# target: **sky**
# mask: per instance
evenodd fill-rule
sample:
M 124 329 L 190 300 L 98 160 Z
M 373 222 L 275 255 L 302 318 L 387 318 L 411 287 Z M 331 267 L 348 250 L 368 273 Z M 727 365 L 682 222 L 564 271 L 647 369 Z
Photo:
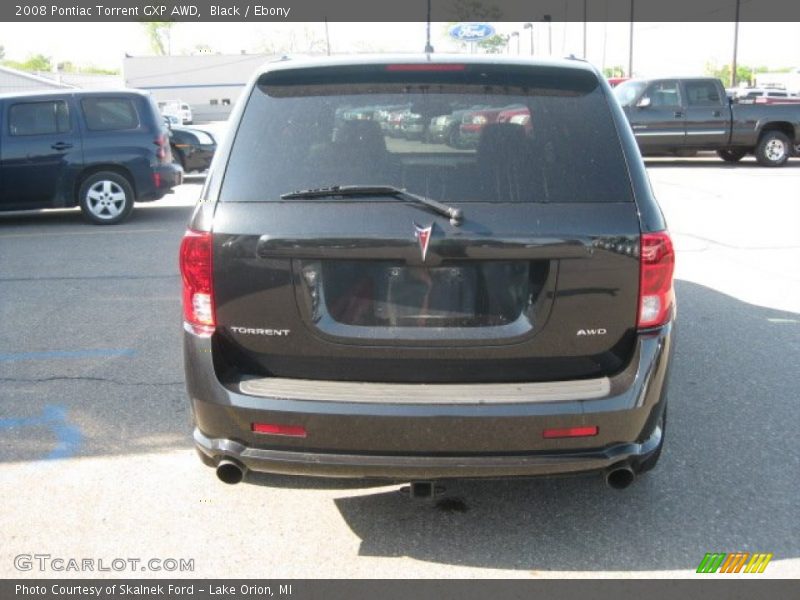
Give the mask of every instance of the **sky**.
M 108 68 L 120 68 L 124 54 L 146 55 L 151 53 L 147 38 L 140 23 L 0 23 L 0 45 L 4 45 L 7 59 L 21 60 L 32 54 L 44 54 L 59 62 L 68 61 Z M 703 74 L 706 62 L 729 63 L 732 57 L 734 23 L 636 23 L 634 33 L 634 73 L 640 76 Z M 324 48 L 325 26 L 321 23 L 178 23 L 172 31 L 171 49 L 173 54 L 190 53 L 200 44 L 222 53 L 261 52 L 282 48 L 301 53 L 311 48 Z M 425 23 L 328 23 L 330 42 L 333 53 L 381 51 L 418 52 L 424 47 Z M 738 63 L 753 66 L 767 66 L 771 68 L 800 67 L 800 23 L 740 23 Z M 599 66 L 628 65 L 629 23 L 588 23 L 587 28 L 587 59 Z M 583 55 L 583 22 L 553 23 L 550 35 L 546 23 L 535 23 L 534 50 L 539 57 L 548 55 L 548 34 L 552 37 L 553 56 Z M 530 54 L 530 30 L 523 29 L 523 23 L 495 23 L 496 31 L 507 34 L 518 31 L 519 37 L 512 37 L 510 52 L 516 54 L 518 40 L 520 54 Z M 458 44 L 448 38 L 446 24 L 435 22 L 432 26 L 432 43 L 438 52 L 459 51 Z

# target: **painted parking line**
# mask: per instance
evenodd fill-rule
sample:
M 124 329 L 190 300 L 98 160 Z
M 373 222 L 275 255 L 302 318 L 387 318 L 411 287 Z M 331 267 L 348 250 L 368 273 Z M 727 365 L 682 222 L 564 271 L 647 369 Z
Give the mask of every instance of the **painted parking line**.
M 7 353 L 0 353 L 0 362 L 13 362 L 42 360 L 63 359 L 98 358 L 121 357 L 131 357 L 137 353 L 134 349 L 123 348 L 121 349 L 90 349 L 67 351 L 69 350 L 59 351 L 25 352 Z
M 40 416 L 19 418 L 8 418 L 0 419 L 0 431 L 7 429 L 13 429 L 21 427 L 38 427 L 45 426 L 50 428 L 55 433 L 57 440 L 57 445 L 42 459 L 49 460 L 68 458 L 76 453 L 82 442 L 83 436 L 80 430 L 69 422 L 66 415 L 66 410 L 61 406 L 48 405 L 44 407 Z

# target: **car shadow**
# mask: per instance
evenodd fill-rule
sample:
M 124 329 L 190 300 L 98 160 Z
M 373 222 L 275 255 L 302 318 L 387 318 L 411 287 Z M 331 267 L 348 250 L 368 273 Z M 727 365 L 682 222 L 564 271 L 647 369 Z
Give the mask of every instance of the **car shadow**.
M 695 569 L 706 552 L 772 552 L 776 559 L 800 557 L 799 511 L 796 499 L 796 474 L 800 458 L 796 438 L 800 315 L 753 306 L 695 283 L 679 281 L 677 285 L 680 313 L 671 383 L 666 447 L 659 466 L 622 492 L 607 488 L 599 474 L 549 479 L 445 482 L 446 493 L 432 501 L 412 500 L 395 490 L 343 496 L 334 500 L 345 522 L 361 540 L 359 555 L 378 557 L 405 557 L 444 564 L 532 571 L 618 571 Z M 249 479 L 252 483 L 282 487 L 333 489 L 328 481 L 258 475 Z

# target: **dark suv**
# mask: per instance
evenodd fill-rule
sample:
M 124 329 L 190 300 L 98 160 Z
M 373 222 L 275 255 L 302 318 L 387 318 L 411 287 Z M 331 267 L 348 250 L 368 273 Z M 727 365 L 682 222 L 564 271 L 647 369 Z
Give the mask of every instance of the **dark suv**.
M 195 422 L 194 439 L 202 457 L 226 483 L 239 482 L 247 470 L 319 476 L 372 477 L 419 482 L 424 488 L 437 479 L 604 472 L 611 486 L 624 487 L 657 462 L 663 442 L 674 311 L 672 244 L 626 118 L 600 73 L 581 61 L 533 62 L 492 57 L 422 56 L 274 62 L 256 76 L 232 115 L 232 134 L 221 147 L 179 252 L 183 279 L 186 380 Z M 402 106 L 420 114 L 448 114 L 462 106 L 524 107 L 531 126 L 510 122 L 485 124 L 473 150 L 460 150 L 385 136 L 378 121 L 357 118 L 335 121 L 342 106 Z
M 135 91 L 90 92 L 66 90 L 62 91 L 17 95 L 0 95 L 0 211 L 9 211 L 80 206 L 87 220 L 99 224 L 116 224 L 128 218 L 136 201 L 158 200 L 183 181 L 180 166 L 173 165 L 167 132 L 156 106 L 149 95 Z

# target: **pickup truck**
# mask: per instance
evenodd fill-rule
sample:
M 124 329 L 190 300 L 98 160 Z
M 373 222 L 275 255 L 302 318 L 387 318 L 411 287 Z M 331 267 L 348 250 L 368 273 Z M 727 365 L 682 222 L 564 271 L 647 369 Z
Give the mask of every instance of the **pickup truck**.
M 690 155 L 700 150 L 714 150 L 726 162 L 737 162 L 748 154 L 753 154 L 760 165 L 775 167 L 784 165 L 790 156 L 797 153 L 800 142 L 800 104 L 743 105 L 730 102 L 720 81 L 715 78 L 692 77 L 688 78 L 633 79 L 620 84 L 612 90 L 624 110 L 643 154 L 664 154 Z

